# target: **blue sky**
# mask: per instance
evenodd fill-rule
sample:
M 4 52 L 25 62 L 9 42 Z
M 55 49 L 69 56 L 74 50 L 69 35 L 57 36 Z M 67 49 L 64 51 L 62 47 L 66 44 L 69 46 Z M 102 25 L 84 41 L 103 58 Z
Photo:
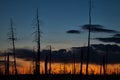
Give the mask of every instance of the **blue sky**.
M 39 10 L 39 14 L 41 22 L 41 24 L 40 22 L 42 32 L 43 32 L 42 36 L 41 40 L 42 38 L 42 48 L 46 48 L 47 45 L 52 45 L 55 49 L 62 48 L 69 48 L 75 46 L 80 46 L 87 45 L 87 32 L 83 32 L 80 34 L 67 34 L 66 31 L 72 29 L 74 29 L 79 30 L 81 25 L 88 24 L 88 5 L 89 7 L 88 1 L 90 0 L 0 0 L 0 50 L 6 49 L 11 47 L 11 42 L 8 40 L 6 39 L 8 38 L 7 34 L 9 31 L 10 18 L 12 18 L 15 24 L 16 31 L 16 35 L 18 39 L 18 40 L 16 43 L 16 47 L 21 48 L 27 47 L 31 48 L 34 46 L 36 46 L 36 44 L 37 43 L 33 42 L 34 38 L 34 35 L 31 34 L 36 30 L 33 27 L 35 19 L 36 11 L 37 7 Z M 99 24 L 105 26 L 105 28 L 117 30 L 120 30 L 120 5 L 120 0 L 93 0 L 92 3 L 92 23 L 95 24 Z M 106 37 L 111 35 L 113 34 L 97 33 L 97 36 L 96 34 L 92 34 L 92 37 Z M 92 40 L 91 43 L 103 43 L 96 40 Z

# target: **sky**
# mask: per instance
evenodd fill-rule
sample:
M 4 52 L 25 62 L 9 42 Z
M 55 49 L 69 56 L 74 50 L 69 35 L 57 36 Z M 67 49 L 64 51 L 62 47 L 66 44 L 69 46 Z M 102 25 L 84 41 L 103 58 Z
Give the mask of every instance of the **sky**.
M 35 37 L 32 33 L 36 32 L 35 31 L 35 17 L 37 8 L 39 9 L 39 13 L 41 32 L 42 30 L 41 44 L 42 48 L 46 48 L 46 46 L 51 45 L 52 45 L 54 49 L 66 48 L 70 48 L 70 47 L 87 45 L 87 31 L 82 30 L 81 27 L 82 25 L 87 24 L 88 24 L 88 14 L 89 4 L 89 0 L 0 0 L 0 50 L 7 50 L 5 49 L 11 48 L 11 43 L 8 39 L 8 35 L 7 35 L 10 31 L 10 18 L 12 18 L 14 23 L 15 30 L 16 36 L 18 39 L 16 42 L 16 47 L 19 48 L 32 48 L 37 45 L 36 44 L 34 41 Z M 92 0 L 92 24 L 99 24 L 105 26 L 105 28 L 115 30 L 120 30 L 120 22 L 119 24 L 120 18 L 120 4 L 120 0 Z M 96 34 L 92 34 L 91 36 L 92 38 L 97 37 L 108 37 L 114 34 L 106 33 L 97 33 L 97 36 Z M 79 34 L 68 34 L 65 32 L 72 29 L 77 30 L 81 30 L 81 33 Z M 97 40 L 91 40 L 92 45 L 93 44 L 95 44 L 104 43 Z
M 88 33 L 86 30 L 82 29 L 83 25 L 88 24 L 89 20 L 88 14 L 89 8 L 89 0 L 0 0 L 0 52 L 6 50 L 10 48 L 12 48 L 12 42 L 8 40 L 9 36 L 10 28 L 10 18 L 12 18 L 14 23 L 13 27 L 15 28 L 15 36 L 17 37 L 17 41 L 15 42 L 16 48 L 27 49 L 32 49 L 32 48 L 37 46 L 35 41 L 35 34 L 33 34 L 35 31 L 35 24 L 36 18 L 35 19 L 37 7 L 39 11 L 40 27 L 42 32 L 41 43 L 41 48 L 43 49 L 48 48 L 47 45 L 52 45 L 52 49 L 58 49 L 65 48 L 67 49 L 72 47 L 85 46 L 87 45 L 87 37 Z M 91 44 L 104 44 L 108 43 L 108 45 L 110 41 L 106 41 L 106 39 L 104 38 L 110 39 L 113 37 L 110 37 L 116 34 L 107 32 L 110 30 L 116 31 L 120 31 L 120 8 L 120 0 L 92 0 L 92 24 L 98 24 L 103 26 L 105 27 L 99 28 L 98 26 L 97 30 L 101 30 L 101 32 L 91 33 Z M 81 34 L 68 34 L 67 31 L 70 32 L 69 30 L 79 30 Z M 31 63 L 29 63 L 26 61 L 17 59 L 17 63 L 21 63 L 26 62 L 24 66 L 28 65 L 27 69 Z M 120 42 L 120 38 L 119 36 L 118 45 Z M 98 67 L 95 68 L 98 69 Z M 104 41 L 99 41 L 102 40 Z M 117 43 L 112 43 L 115 44 Z

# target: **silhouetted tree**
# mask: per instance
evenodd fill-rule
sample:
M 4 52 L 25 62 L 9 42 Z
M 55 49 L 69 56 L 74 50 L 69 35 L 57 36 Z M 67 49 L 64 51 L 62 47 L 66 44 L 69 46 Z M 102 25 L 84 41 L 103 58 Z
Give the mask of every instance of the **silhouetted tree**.
M 12 41 L 13 50 L 12 54 L 13 52 L 14 61 L 14 65 L 15 75 L 18 74 L 16 66 L 16 59 L 15 52 L 16 54 L 15 49 L 15 40 L 16 40 L 14 31 L 13 26 L 13 22 L 11 18 L 10 20 L 10 27 L 11 25 L 10 37 L 8 39 Z
M 104 76 L 106 73 L 105 62 L 105 55 L 103 55 L 103 66 Z
M 33 73 L 34 73 L 35 65 L 34 61 L 35 63 L 35 55 L 33 55 L 32 65 L 33 69 Z M 33 46 L 33 53 L 35 53 L 35 49 L 34 51 L 35 48 Z
M 75 60 L 75 53 L 73 53 L 73 60 L 74 70 L 74 74 L 73 72 L 74 76 L 76 72 Z
M 102 75 L 102 61 L 100 64 L 100 75 Z
M 66 66 L 64 62 L 64 74 L 66 74 Z
M 4 61 L 5 67 L 5 75 L 7 75 L 7 53 L 5 51 L 4 57 L 5 63 Z
M 47 70 L 48 72 L 47 67 L 48 59 L 48 55 L 46 55 L 45 60 L 45 73 L 47 76 Z
M 50 63 L 49 68 L 49 74 L 51 74 L 51 59 L 52 55 L 51 52 L 52 54 L 51 46 L 50 44 L 50 48 L 49 59 L 49 65 Z
M 80 73 L 82 76 L 82 71 L 83 59 L 83 51 L 81 47 L 81 59 L 80 57 L 81 61 L 80 59 L 81 64 L 80 67 Z
M 9 53 L 6 53 L 6 70 L 5 74 L 8 75 L 9 75 Z
M 38 12 L 38 8 L 37 10 L 36 21 L 37 32 L 36 30 L 37 37 L 37 41 L 36 39 L 37 45 L 37 49 L 36 60 L 35 67 L 34 74 L 39 75 L 40 73 L 40 32 L 41 34 L 40 29 L 40 24 Z
M 91 0 L 89 0 L 89 26 L 88 39 L 88 49 L 87 56 L 86 60 L 87 58 L 86 69 L 86 75 L 88 75 L 88 67 L 89 61 L 90 49 L 90 38 L 91 26 Z

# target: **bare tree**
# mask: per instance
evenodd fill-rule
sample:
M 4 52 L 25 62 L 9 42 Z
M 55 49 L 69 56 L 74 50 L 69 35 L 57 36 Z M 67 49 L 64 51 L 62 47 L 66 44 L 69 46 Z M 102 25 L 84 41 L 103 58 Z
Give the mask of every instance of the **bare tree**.
M 88 39 L 88 47 L 87 56 L 86 60 L 87 58 L 86 67 L 86 75 L 88 75 L 88 67 L 89 61 L 90 49 L 90 38 L 91 26 L 91 0 L 89 0 L 89 26 Z
M 37 41 L 36 39 L 37 45 L 37 49 L 36 60 L 35 67 L 34 74 L 39 75 L 40 73 L 40 33 L 41 35 L 40 28 L 40 22 L 38 12 L 38 8 L 37 10 L 36 21 L 36 25 L 37 31 L 36 29 Z
M 73 72 L 74 76 L 76 73 L 76 69 L 75 62 L 76 64 L 75 59 L 75 53 L 73 53 L 73 60 L 74 70 L 74 74 Z
M 9 53 L 6 53 L 5 57 L 6 55 L 5 65 L 6 63 L 5 70 L 5 75 L 9 75 Z
M 46 53 L 45 60 L 45 73 L 47 76 L 47 70 L 48 72 L 47 67 L 48 59 L 48 55 Z
M 83 50 L 82 49 L 84 48 L 81 48 L 81 56 L 80 60 L 81 58 L 80 63 L 81 61 L 80 68 L 80 75 L 82 75 L 82 71 L 83 61 Z
M 14 51 L 12 51 L 14 59 L 14 65 L 15 75 L 18 74 L 16 66 L 16 59 L 15 52 L 16 54 L 15 49 L 15 42 L 16 40 L 14 30 L 13 25 L 13 21 L 14 20 L 10 19 L 10 28 L 11 26 L 10 30 L 11 29 L 10 33 L 10 37 L 8 39 L 13 42 L 12 43 L 13 49 L 12 50 Z
M 52 55 L 51 52 L 52 54 L 51 46 L 50 44 L 50 48 L 49 59 L 49 65 L 50 63 L 49 68 L 49 74 L 51 74 L 51 59 Z

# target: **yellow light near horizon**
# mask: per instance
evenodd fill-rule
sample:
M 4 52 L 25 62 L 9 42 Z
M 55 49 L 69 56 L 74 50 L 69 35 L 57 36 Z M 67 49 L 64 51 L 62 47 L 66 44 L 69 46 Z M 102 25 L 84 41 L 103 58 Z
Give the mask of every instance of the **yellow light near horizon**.
M 62 63 L 52 63 L 51 66 L 52 70 L 51 68 L 51 73 L 54 74 L 65 74 L 63 73 L 68 74 L 73 74 L 74 73 L 74 69 L 72 68 L 74 68 L 74 64 L 72 63 L 64 63 L 66 64 Z M 33 62 L 29 61 L 25 61 L 21 59 L 17 59 L 17 64 L 18 62 L 19 66 L 17 66 L 18 72 L 20 74 L 33 74 L 34 68 L 35 68 L 35 64 L 33 67 Z M 108 74 L 117 73 L 115 74 L 120 74 L 120 70 L 119 72 L 120 68 L 120 64 L 108 64 L 107 67 L 106 73 Z M 89 69 L 88 67 L 89 74 L 100 74 L 100 65 L 94 64 L 89 64 Z M 79 74 L 80 72 L 80 63 L 76 63 L 75 66 L 75 74 Z M 45 73 L 44 62 L 40 62 L 40 73 L 43 74 Z M 86 70 L 86 64 L 85 63 L 83 64 L 82 73 L 85 74 Z M 10 73 L 12 74 L 13 67 L 10 67 Z M 49 62 L 48 64 L 48 71 L 49 69 Z M 102 75 L 103 73 L 103 68 L 102 70 Z M 65 72 L 64 70 L 65 68 Z

